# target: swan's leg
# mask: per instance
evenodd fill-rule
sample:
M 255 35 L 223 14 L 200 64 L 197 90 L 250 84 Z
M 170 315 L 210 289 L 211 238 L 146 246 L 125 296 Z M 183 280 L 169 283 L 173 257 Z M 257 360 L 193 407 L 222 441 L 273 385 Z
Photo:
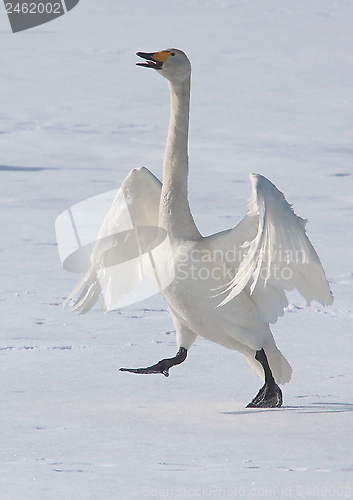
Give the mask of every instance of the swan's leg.
M 280 407 L 282 404 L 282 394 L 281 390 L 275 381 L 266 356 L 264 349 L 256 351 L 255 359 L 260 362 L 264 370 L 265 378 L 265 383 L 253 400 L 246 407 L 253 408 L 269 408 Z
M 149 374 L 160 373 L 168 377 L 169 375 L 169 369 L 173 366 L 177 365 L 181 363 L 186 359 L 187 355 L 187 351 L 188 350 L 181 346 L 175 357 L 171 358 L 164 359 L 160 361 L 156 364 L 149 367 L 143 368 L 120 368 L 120 371 L 126 371 L 139 374 Z
M 179 350 L 175 357 L 161 360 L 156 364 L 149 367 L 133 369 L 125 368 L 120 368 L 120 371 L 127 371 L 140 374 L 148 374 L 161 373 L 167 377 L 169 376 L 169 369 L 173 366 L 180 364 L 186 359 L 188 350 L 192 345 L 198 335 L 180 321 L 175 313 L 170 309 L 171 314 L 176 331 L 176 339 Z

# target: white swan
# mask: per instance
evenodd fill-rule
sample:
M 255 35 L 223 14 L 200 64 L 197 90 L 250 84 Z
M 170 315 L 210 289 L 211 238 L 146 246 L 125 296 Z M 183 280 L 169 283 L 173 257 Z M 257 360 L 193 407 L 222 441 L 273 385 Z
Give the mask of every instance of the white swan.
M 278 384 L 289 382 L 292 368 L 277 347 L 268 324 L 274 323 L 288 305 L 285 291 L 297 289 L 309 303 L 314 299 L 325 305 L 332 304 L 333 298 L 318 257 L 305 232 L 305 221 L 296 215 L 279 190 L 266 178 L 257 174 L 251 174 L 252 192 L 248 213 L 238 225 L 231 229 L 206 237 L 201 236 L 191 214 L 187 197 L 189 105 L 191 65 L 185 53 L 174 48 L 154 53 L 136 53 L 146 61 L 137 65 L 155 69 L 169 81 L 171 100 L 171 114 L 163 167 L 163 184 L 146 168 L 134 169 L 126 178 L 105 219 L 85 273 L 67 300 L 71 300 L 81 288 L 82 292 L 72 309 L 83 313 L 90 309 L 101 293 L 103 287 L 106 309 L 110 308 L 112 302 L 134 288 L 145 274 L 157 277 L 156 281 L 168 304 L 175 327 L 178 352 L 174 358 L 165 359 L 150 367 L 133 369 L 124 368 L 120 370 L 138 373 L 162 373 L 168 377 L 170 367 L 183 361 L 198 335 L 244 354 L 250 366 L 266 382 L 248 407 L 279 407 L 282 403 L 282 394 Z M 143 241 L 144 227 L 159 226 L 166 236 L 164 245 L 153 245 L 153 238 Z M 127 214 L 134 229 L 118 246 L 116 236 L 121 231 Z M 152 268 L 142 259 L 131 258 L 128 267 L 121 265 L 130 251 L 136 256 L 136 247 L 140 256 L 148 253 L 152 261 Z M 173 279 L 162 280 L 173 269 Z

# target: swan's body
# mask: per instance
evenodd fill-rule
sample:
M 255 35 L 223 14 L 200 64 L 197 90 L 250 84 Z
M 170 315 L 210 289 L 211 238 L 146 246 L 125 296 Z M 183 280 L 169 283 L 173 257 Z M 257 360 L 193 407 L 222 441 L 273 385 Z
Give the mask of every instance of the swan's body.
M 305 233 L 305 221 L 296 216 L 284 197 L 270 181 L 256 173 L 251 175 L 253 190 L 248 213 L 236 227 L 208 237 L 201 236 L 190 212 L 187 191 L 188 165 L 188 133 L 191 66 L 185 54 L 175 48 L 153 54 L 137 53 L 148 61 L 139 65 L 155 68 L 169 80 L 171 99 L 171 114 L 163 168 L 163 185 L 145 168 L 133 170 L 124 181 L 120 191 L 127 201 L 133 226 L 158 226 L 167 232 L 169 253 L 154 254 L 157 272 L 162 276 L 169 267 L 174 266 L 175 277 L 164 286 L 158 281 L 159 287 L 169 306 L 175 327 L 179 352 L 175 358 L 167 359 L 145 369 L 123 369 L 139 373 L 167 373 L 170 367 L 183 361 L 188 350 L 199 335 L 226 347 L 243 353 L 251 367 L 261 378 L 265 378 L 265 386 L 250 406 L 280 406 L 282 401 L 278 385 L 290 381 L 291 367 L 276 345 L 268 324 L 275 322 L 288 304 L 285 291 L 296 288 L 308 301 L 317 300 L 324 304 L 331 304 L 333 299 L 318 257 Z M 104 297 L 108 310 L 112 299 L 130 291 L 121 287 L 121 268 L 108 269 L 105 260 L 107 246 L 102 246 L 101 238 L 119 231 L 121 208 L 117 197 L 103 224 L 87 270 L 69 298 L 72 298 L 82 286 L 84 290 L 73 309 L 83 312 L 89 309 L 101 293 L 102 281 L 106 280 Z M 144 274 L 144 266 L 137 262 L 134 272 L 134 286 Z M 119 253 L 119 248 L 114 248 L 114 252 Z

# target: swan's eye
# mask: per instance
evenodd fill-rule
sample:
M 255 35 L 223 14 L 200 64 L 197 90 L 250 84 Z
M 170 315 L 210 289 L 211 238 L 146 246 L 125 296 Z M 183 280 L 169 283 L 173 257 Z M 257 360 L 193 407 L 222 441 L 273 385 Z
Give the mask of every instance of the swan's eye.
M 171 56 L 175 56 L 175 53 L 173 52 L 170 53 Z

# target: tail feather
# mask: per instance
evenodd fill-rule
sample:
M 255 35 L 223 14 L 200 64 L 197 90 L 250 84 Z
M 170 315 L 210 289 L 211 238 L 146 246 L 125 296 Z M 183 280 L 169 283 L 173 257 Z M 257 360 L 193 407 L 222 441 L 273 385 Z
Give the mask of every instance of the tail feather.
M 264 348 L 274 379 L 277 384 L 284 384 L 289 382 L 291 378 L 292 373 L 292 369 L 289 363 L 286 359 L 273 341 L 264 346 Z M 262 366 L 255 358 L 255 350 L 253 356 L 246 355 L 246 359 L 251 369 L 264 381 L 264 371 Z

